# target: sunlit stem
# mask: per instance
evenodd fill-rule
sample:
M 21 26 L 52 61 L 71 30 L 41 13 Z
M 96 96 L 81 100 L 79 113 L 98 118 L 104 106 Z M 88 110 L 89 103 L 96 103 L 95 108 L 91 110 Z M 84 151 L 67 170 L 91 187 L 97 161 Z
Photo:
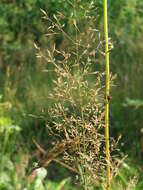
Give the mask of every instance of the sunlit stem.
M 109 65 L 110 67 L 109 60 L 109 54 L 108 37 L 108 15 L 107 4 L 107 0 L 104 0 L 104 27 L 105 43 L 105 53 L 106 69 L 106 91 L 105 95 L 106 93 L 105 102 L 105 132 L 106 148 L 106 153 L 107 169 L 107 190 L 110 190 L 110 174 L 111 176 L 110 171 L 110 156 L 109 145 L 110 147 L 109 142 L 109 99 L 110 77 L 110 70 Z

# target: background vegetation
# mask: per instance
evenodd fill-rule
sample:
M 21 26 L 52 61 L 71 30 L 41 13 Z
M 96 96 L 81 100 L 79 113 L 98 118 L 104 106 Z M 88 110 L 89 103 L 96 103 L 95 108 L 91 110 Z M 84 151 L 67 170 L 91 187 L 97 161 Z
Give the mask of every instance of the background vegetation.
M 44 189 L 63 189 L 70 189 L 74 188 L 72 177 L 65 168 L 58 164 L 51 165 L 48 169 L 48 174 L 44 169 L 40 177 L 31 185 L 28 178 L 35 166 L 33 164 L 36 159 L 38 152 L 36 147 L 32 140 L 34 139 L 44 146 L 49 144 L 50 142 L 45 126 L 49 118 L 47 111 L 52 103 L 46 98 L 51 91 L 52 85 L 51 80 L 53 76 L 43 72 L 47 67 L 44 61 L 36 58 L 37 51 L 34 45 L 34 43 L 44 51 L 49 45 L 48 37 L 45 35 L 47 31 L 47 22 L 42 18 L 43 14 L 40 9 L 45 10 L 50 18 L 59 11 L 64 13 L 67 17 L 64 21 L 66 31 L 70 31 L 69 19 L 73 11 L 73 9 L 69 2 L 65 0 L 60 1 L 52 0 L 26 0 L 28 1 L 20 0 L 2 0 L 0 3 L 0 11 L 1 15 L 0 20 L 0 86 L 1 91 L 0 104 L 0 163 L 0 189 L 22 189 L 23 187 L 39 189 L 38 185 Z M 143 58 L 143 47 L 142 43 L 143 23 L 143 2 L 139 0 L 126 0 L 114 1 L 108 0 L 109 17 L 109 32 L 111 39 L 111 46 L 115 45 L 110 54 L 111 69 L 112 73 L 117 75 L 114 81 L 115 86 L 112 88 L 110 118 L 110 133 L 116 140 L 120 134 L 122 137 L 118 144 L 121 156 L 128 155 L 127 159 L 125 160 L 117 178 L 113 183 L 113 190 L 117 187 L 125 189 L 128 185 L 129 179 L 131 184 L 137 185 L 131 189 L 143 189 L 142 177 L 143 151 L 143 121 L 142 117 L 143 113 L 143 90 L 142 86 L 143 80 L 143 66 L 142 62 Z M 93 0 L 94 3 L 97 8 L 93 13 L 96 17 L 96 27 L 100 32 L 99 39 L 103 39 L 103 1 Z M 105 66 L 104 57 L 98 52 L 95 61 L 97 70 L 103 71 Z M 63 47 L 63 35 L 53 38 L 57 49 Z M 77 4 L 86 8 L 89 6 L 90 0 L 84 1 L 77 0 Z M 77 15 L 81 29 L 83 29 L 82 12 L 79 11 Z M 68 175 L 72 179 L 67 179 Z

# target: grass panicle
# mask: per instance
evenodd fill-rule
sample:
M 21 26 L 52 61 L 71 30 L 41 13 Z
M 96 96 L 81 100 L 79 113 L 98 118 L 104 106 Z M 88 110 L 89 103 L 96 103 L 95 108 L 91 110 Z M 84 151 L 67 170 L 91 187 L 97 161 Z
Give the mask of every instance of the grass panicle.
M 97 68 L 96 60 L 99 56 L 103 56 L 101 52 L 103 51 L 101 47 L 102 42 L 101 40 L 101 36 L 98 29 L 96 29 L 96 16 L 93 14 L 96 9 L 92 0 L 89 9 L 85 9 L 79 5 L 74 3 L 73 5 L 73 11 L 70 19 L 65 16 L 64 13 L 58 13 L 52 17 L 49 17 L 47 13 L 43 10 L 44 17 L 48 23 L 47 35 L 49 44 L 46 51 L 42 50 L 36 45 L 37 53 L 37 57 L 44 60 L 47 64 L 46 69 L 42 70 L 52 77 L 52 88 L 51 92 L 47 98 L 52 102 L 51 106 L 48 110 L 48 115 L 47 129 L 51 135 L 51 140 L 54 143 L 49 153 L 44 160 L 46 167 L 53 160 L 59 158 L 61 162 L 70 168 L 72 168 L 78 173 L 81 184 L 85 190 L 89 189 L 91 185 L 98 186 L 105 184 L 106 168 L 110 165 L 105 156 L 110 145 L 107 145 L 107 126 L 106 129 L 106 139 L 104 133 L 105 124 L 104 119 L 106 113 L 106 120 L 107 118 L 107 110 L 105 113 L 105 72 L 99 71 Z M 60 45 L 55 43 L 55 35 L 60 38 L 62 38 L 62 42 Z M 65 18 L 69 20 L 69 30 L 65 27 L 64 22 Z M 117 164 L 113 164 L 115 167 L 112 167 L 112 175 L 116 169 L 116 165 Z M 81 28 L 80 27 L 81 20 L 85 26 Z M 82 17 L 77 14 L 80 8 Z M 106 143 L 107 149 L 104 149 Z M 106 89 L 108 88 L 106 82 Z M 106 48 L 106 53 L 108 52 Z

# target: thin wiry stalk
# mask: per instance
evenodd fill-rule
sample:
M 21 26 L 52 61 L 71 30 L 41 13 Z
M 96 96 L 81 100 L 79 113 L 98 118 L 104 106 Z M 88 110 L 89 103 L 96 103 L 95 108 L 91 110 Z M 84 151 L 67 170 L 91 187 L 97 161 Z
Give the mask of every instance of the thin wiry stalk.
M 84 120 L 83 111 L 81 107 L 81 111 L 83 126 L 83 139 L 84 153 L 86 156 L 86 136 L 85 132 L 87 131 L 85 131 Z M 85 164 L 84 168 L 85 166 L 84 172 L 84 177 L 85 175 L 84 179 L 84 182 L 85 190 L 87 190 L 88 186 L 88 182 L 87 173 L 87 166 L 86 159 L 84 159 L 84 166 Z
M 84 181 L 83 180 L 85 190 L 87 190 L 88 186 L 88 182 L 87 171 L 87 166 L 86 159 L 83 159 L 81 156 L 81 171 L 82 169 L 81 175 L 83 175 L 82 177 Z M 85 129 L 84 122 L 85 124 L 84 120 L 84 116 L 82 106 L 81 109 L 81 114 L 83 125 L 82 124 L 83 130 L 83 141 L 84 155 L 86 155 L 86 140 Z M 76 59 L 77 63 L 76 64 L 78 65 L 79 69 L 80 72 L 79 58 L 79 54 L 78 39 L 78 29 L 76 24 L 76 20 L 74 20 L 75 24 L 74 22 L 76 33 L 76 47 L 77 61 Z M 77 17 L 76 10 L 76 0 L 74 3 L 74 11 L 75 17 Z M 81 91 L 79 86 L 79 99 L 81 96 Z
M 110 77 L 109 59 L 109 54 L 108 37 L 108 15 L 107 4 L 107 0 L 104 0 L 104 26 L 105 42 L 105 53 L 106 69 L 106 90 L 105 107 L 105 132 L 106 148 L 106 153 L 107 169 L 107 190 L 110 190 L 110 174 L 111 176 L 110 171 L 110 156 L 109 145 L 110 147 L 109 142 L 109 102 L 110 96 L 109 98 Z

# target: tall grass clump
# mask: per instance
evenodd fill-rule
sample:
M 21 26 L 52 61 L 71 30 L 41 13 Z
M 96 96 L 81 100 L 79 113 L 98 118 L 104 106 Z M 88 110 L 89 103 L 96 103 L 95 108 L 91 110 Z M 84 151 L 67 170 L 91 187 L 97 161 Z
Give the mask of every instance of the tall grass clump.
M 105 72 L 97 70 L 98 66 L 95 60 L 102 56 L 100 46 L 103 43 L 100 38 L 100 34 L 96 27 L 96 22 L 97 17 L 95 15 L 96 8 L 93 1 L 88 5 L 80 4 L 80 0 L 78 4 L 74 3 L 69 4 L 73 7 L 70 18 L 66 16 L 66 14 L 59 12 L 51 18 L 43 9 L 42 11 L 44 15 L 43 18 L 47 20 L 47 36 L 48 46 L 46 50 L 42 50 L 36 44 L 35 46 L 37 50 L 37 57 L 46 61 L 43 71 L 48 73 L 46 74 L 51 76 L 52 90 L 47 99 L 52 104 L 46 112 L 49 118 L 46 125 L 51 144 L 48 148 L 47 153 L 44 152 L 44 159 L 39 163 L 43 166 L 48 166 L 52 160 L 53 161 L 60 163 L 67 168 L 76 174 L 81 184 L 85 190 L 90 189 L 91 186 L 97 187 L 101 186 L 106 189 L 106 167 L 109 168 L 109 160 L 104 157 L 109 155 L 108 151 L 109 147 L 109 141 L 107 123 L 106 121 L 106 129 L 104 120 L 106 112 L 106 119 L 108 115 L 107 100 L 109 100 L 108 94 L 106 94 L 106 111 L 105 110 Z M 110 158 L 111 178 L 117 173 L 117 163 Z M 61 44 L 56 43 L 57 37 L 62 39 Z M 106 58 L 108 61 L 108 57 L 107 41 L 106 42 Z M 112 141 L 111 153 L 114 148 L 115 143 Z M 65 26 L 65 19 L 69 26 Z M 104 134 L 104 127 L 106 130 L 106 137 Z M 106 84 L 106 93 L 107 91 L 107 82 Z M 107 186 L 110 187 L 109 181 Z

